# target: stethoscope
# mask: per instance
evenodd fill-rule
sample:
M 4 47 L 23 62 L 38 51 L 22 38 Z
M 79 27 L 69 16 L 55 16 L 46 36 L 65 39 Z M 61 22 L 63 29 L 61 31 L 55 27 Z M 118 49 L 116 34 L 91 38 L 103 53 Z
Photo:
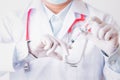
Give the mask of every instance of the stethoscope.
M 30 27 L 29 28 L 30 24 L 30 16 L 32 12 L 32 8 L 30 9 L 29 10 L 27 14 L 26 27 L 26 39 L 28 47 L 28 51 L 33 57 L 38 58 L 37 56 L 36 56 L 32 53 L 29 45 L 30 41 L 29 29 Z M 74 27 L 75 29 L 74 25 L 80 22 L 84 22 L 86 18 L 87 17 L 83 14 L 80 14 L 80 17 L 75 19 L 72 24 L 67 31 L 67 34 L 70 35 L 73 31 Z M 74 67 L 78 67 L 76 66 L 79 62 L 80 64 L 81 58 L 80 59 L 78 62 L 74 62 L 74 63 L 68 61 L 67 56 L 66 54 L 65 58 L 65 62 L 71 66 Z M 88 24 L 86 24 L 83 28 L 79 28 L 80 32 L 90 32 L 91 30 L 92 29 L 88 27 Z M 24 69 L 26 72 L 30 70 L 29 64 L 27 61 L 27 65 L 26 63 Z M 82 54 L 82 57 L 84 55 L 87 44 L 88 41 L 86 40 Z M 75 42 L 75 39 L 72 39 L 71 42 L 71 44 Z M 78 34 L 78 36 L 79 36 L 79 35 Z

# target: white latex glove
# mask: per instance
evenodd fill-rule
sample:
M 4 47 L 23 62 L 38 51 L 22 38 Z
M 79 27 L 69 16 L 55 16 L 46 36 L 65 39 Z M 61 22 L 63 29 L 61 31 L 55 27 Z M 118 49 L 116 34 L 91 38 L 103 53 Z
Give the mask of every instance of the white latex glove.
M 111 55 L 111 53 L 113 53 L 115 49 L 119 46 L 118 37 L 118 31 L 116 30 L 114 25 L 107 24 L 99 19 L 100 18 L 95 17 L 91 19 L 93 20 L 92 21 L 89 25 L 91 28 L 91 32 L 87 33 L 86 35 L 88 39 L 93 41 L 97 47 L 98 47 L 109 55 Z
M 49 55 L 49 53 L 53 52 L 59 44 L 55 38 L 49 35 L 46 35 L 42 37 L 37 45 L 33 50 L 32 48 L 32 53 L 38 57 L 44 57 Z M 31 46 L 32 46 L 32 45 L 31 44 Z
M 61 60 L 63 60 L 63 55 L 59 52 L 62 51 L 62 52 L 67 54 L 68 48 L 66 44 L 60 40 L 59 40 L 54 37 L 49 35 L 46 35 L 42 38 L 41 39 L 37 47 L 34 49 L 32 51 L 33 54 L 40 58 L 41 57 L 51 57 Z M 55 50 L 59 47 L 59 51 Z

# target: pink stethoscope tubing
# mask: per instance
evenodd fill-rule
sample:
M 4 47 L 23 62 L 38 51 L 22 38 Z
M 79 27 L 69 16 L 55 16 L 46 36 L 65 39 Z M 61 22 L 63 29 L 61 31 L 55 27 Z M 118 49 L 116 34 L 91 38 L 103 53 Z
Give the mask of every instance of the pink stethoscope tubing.
M 29 31 L 30 18 L 31 12 L 32 12 L 32 8 L 30 9 L 29 10 L 27 16 L 26 29 L 26 41 L 29 41 L 30 40 Z

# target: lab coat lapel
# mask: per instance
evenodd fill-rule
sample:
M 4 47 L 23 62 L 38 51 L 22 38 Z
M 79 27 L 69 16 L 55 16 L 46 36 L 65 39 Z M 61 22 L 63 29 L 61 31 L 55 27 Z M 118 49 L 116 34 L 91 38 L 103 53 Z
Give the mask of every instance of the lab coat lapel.
M 39 36 L 39 37 L 43 35 L 50 34 L 48 35 L 53 35 L 52 30 L 50 26 L 49 20 L 48 19 L 45 13 L 42 5 L 40 5 L 38 9 L 38 6 L 37 8 L 33 8 L 33 10 L 31 16 L 32 19 L 30 24 L 32 29 L 30 29 L 35 31 L 36 32 L 30 31 L 34 33 L 31 35 L 33 39 L 34 38 L 35 40 L 36 36 L 36 35 L 40 35 Z M 37 34 L 36 34 L 36 33 L 37 33 Z M 37 37 L 38 37 L 38 36 L 37 36 Z
M 81 0 L 74 0 L 72 4 L 71 3 L 71 7 L 66 16 L 63 24 L 62 28 L 58 34 L 58 38 L 60 38 L 60 39 L 64 37 L 64 36 L 67 32 L 69 28 L 72 24 L 76 18 L 75 15 L 75 13 L 83 14 L 88 15 L 88 10 L 86 4 Z
M 71 25 L 72 23 L 75 19 L 75 17 L 71 8 L 70 9 L 67 14 L 64 20 L 64 22 L 62 28 L 58 34 L 58 38 L 61 38 L 59 39 L 63 38 L 63 37 L 67 32 L 67 31 Z
M 40 17 L 40 21 L 38 21 L 43 23 L 40 24 L 39 22 L 39 25 L 43 26 L 41 28 L 44 30 L 41 32 L 45 33 L 44 32 L 53 36 L 52 28 L 49 26 L 51 26 L 48 18 L 43 7 L 43 6 L 42 2 L 39 3 L 42 4 L 38 6 L 39 15 Z M 41 24 L 42 24 L 43 25 L 41 25 Z
M 49 34 L 53 36 L 52 28 L 51 30 L 50 23 L 49 23 L 48 17 L 45 14 L 44 12 L 41 14 L 41 12 L 40 12 L 40 20 L 42 22 L 38 23 L 39 25 L 43 26 L 41 28 L 42 33 Z M 42 23 L 40 24 L 40 23 Z M 42 25 L 41 24 L 42 24 Z

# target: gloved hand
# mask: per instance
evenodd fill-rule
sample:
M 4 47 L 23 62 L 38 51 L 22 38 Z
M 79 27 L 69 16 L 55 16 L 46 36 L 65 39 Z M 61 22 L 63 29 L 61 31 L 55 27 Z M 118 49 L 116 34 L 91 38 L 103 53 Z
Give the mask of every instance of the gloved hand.
M 92 17 L 92 22 L 87 26 L 91 27 L 91 32 L 87 33 L 86 34 L 86 35 L 88 39 L 93 41 L 96 46 L 105 52 L 109 55 L 111 55 L 111 53 L 113 53 L 116 48 L 117 50 L 118 45 L 119 47 L 118 36 L 118 32 L 115 28 L 116 26 L 109 24 L 107 24 L 99 19 L 100 18 L 95 17 L 93 19 Z
M 62 54 L 61 56 L 58 50 L 58 52 L 55 50 L 59 47 L 60 50 L 66 52 L 68 49 L 66 44 L 60 40 L 57 39 L 52 36 L 48 35 L 46 35 L 40 39 L 39 43 L 36 48 L 32 49 L 32 53 L 38 57 L 38 58 L 43 57 L 52 57 L 60 60 L 64 59 L 63 58 Z

